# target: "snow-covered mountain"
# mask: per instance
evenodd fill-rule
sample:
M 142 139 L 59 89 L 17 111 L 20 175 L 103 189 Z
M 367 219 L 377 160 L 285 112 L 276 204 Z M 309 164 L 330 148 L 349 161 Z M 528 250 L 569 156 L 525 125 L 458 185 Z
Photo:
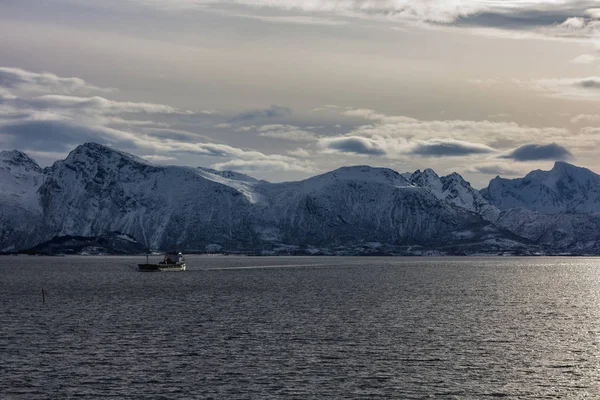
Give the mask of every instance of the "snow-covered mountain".
M 0 151 L 0 251 L 6 251 L 33 246 L 46 238 L 39 228 L 43 223 L 42 209 L 37 191 L 44 181 L 44 175 L 42 170 L 36 162 L 25 154 L 17 150 L 13 151 Z
M 581 213 L 600 212 L 600 176 L 588 169 L 575 166 L 565 162 L 556 162 L 551 171 L 536 170 L 529 173 L 524 178 L 508 179 L 497 177 L 490 181 L 489 186 L 481 191 L 482 195 L 493 205 L 503 210 L 515 208 L 522 208 L 543 213 Z
M 44 170 L 24 158 L 2 176 L 3 191 L 2 206 L 3 230 L 14 231 L 25 221 L 34 233 L 26 242 L 28 247 L 55 237 L 67 235 L 92 237 L 115 231 L 129 234 L 148 247 L 159 249 L 203 250 L 207 247 L 238 251 L 276 252 L 280 249 L 303 252 L 330 252 L 335 249 L 336 254 L 355 254 L 365 248 L 390 253 L 417 253 L 421 251 L 471 252 L 523 249 L 528 242 L 486 221 L 472 210 L 450 202 L 452 190 L 447 188 L 448 199 L 441 199 L 427 189 L 416 186 L 395 171 L 363 166 L 343 168 L 302 181 L 275 184 L 257 180 L 242 174 L 176 166 L 158 167 L 125 153 L 92 143 L 78 147 L 65 159 Z M 7 217 L 4 206 L 12 196 L 21 196 L 27 206 L 17 218 Z M 0 243 L 1 250 L 24 248 L 23 239 L 4 234 Z
M 503 211 L 498 219 L 498 225 L 518 235 L 542 246 L 548 254 L 564 253 L 579 254 L 600 254 L 600 213 L 564 214 L 553 213 L 546 214 L 521 208 L 516 208 Z
M 268 227 L 278 226 L 277 231 L 269 230 L 269 234 L 285 242 L 316 246 L 323 243 L 337 246 L 351 243 L 370 242 L 394 244 L 399 246 L 420 245 L 431 245 L 442 247 L 457 243 L 482 245 L 486 240 L 493 249 L 505 239 L 508 247 L 515 245 L 511 236 L 483 220 L 479 215 L 439 199 L 423 188 L 416 187 L 395 171 L 389 169 L 359 166 L 343 168 L 299 182 L 263 185 L 258 188 L 266 192 L 269 202 L 264 219 Z
M 97 144 L 89 143 L 78 147 L 63 161 L 56 162 L 46 173 L 45 183 L 39 189 L 40 201 L 43 207 L 46 225 L 52 235 L 94 236 L 113 231 L 125 232 L 150 248 L 169 248 L 176 247 L 196 249 L 214 240 L 236 250 L 240 243 L 252 243 L 253 232 L 248 228 L 252 215 L 251 206 L 254 200 L 251 195 L 232 184 L 225 184 L 230 181 L 215 174 L 215 180 L 205 178 L 205 172 L 186 167 L 157 167 L 124 153 Z
M 500 210 L 492 205 L 484 198 L 480 192 L 476 190 L 458 173 L 454 173 L 440 177 L 431 169 L 425 169 L 424 171 L 416 170 L 410 177 L 410 182 L 414 185 L 423 188 L 427 190 L 439 199 L 478 214 L 488 221 L 495 222 L 500 214 Z
M 345 167 L 298 182 L 268 183 L 237 172 L 174 166 L 155 166 L 135 156 L 93 143 L 87 143 L 74 149 L 66 159 L 42 170 L 36 162 L 20 151 L 0 152 L 0 252 L 29 248 L 58 236 L 98 237 L 117 231 L 132 236 L 143 245 L 153 249 L 214 250 L 253 252 L 268 254 L 286 253 L 331 254 L 462 254 L 507 252 L 600 254 L 600 176 L 586 169 L 559 162 L 551 171 L 534 171 L 523 178 L 510 180 L 495 178 L 485 190 L 477 191 L 457 173 L 440 177 L 431 169 L 402 174 L 389 169 L 364 166 Z

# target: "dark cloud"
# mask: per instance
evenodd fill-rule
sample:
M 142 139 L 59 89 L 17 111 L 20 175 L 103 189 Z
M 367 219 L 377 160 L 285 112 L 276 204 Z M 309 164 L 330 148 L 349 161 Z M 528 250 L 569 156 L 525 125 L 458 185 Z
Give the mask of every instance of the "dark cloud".
M 572 153 L 564 147 L 555 143 L 549 144 L 527 144 L 519 147 L 504 155 L 499 156 L 500 158 L 511 159 L 518 161 L 527 161 L 550 160 L 565 160 L 573 157 Z
M 435 139 L 425 142 L 421 142 L 415 145 L 412 150 L 412 153 L 418 155 L 434 157 L 455 156 L 464 156 L 474 154 L 485 154 L 494 152 L 493 149 L 485 145 L 449 139 Z
M 580 87 L 587 89 L 600 89 L 600 78 L 592 77 L 581 80 L 578 84 Z
M 90 141 L 106 144 L 115 142 L 104 128 L 85 126 L 63 121 L 45 120 L 32 120 L 0 125 L 0 133 L 4 134 L 13 148 L 47 151 L 63 151 L 69 149 L 78 144 Z M 124 146 L 128 144 L 131 145 L 128 141 L 118 141 Z
M 350 153 L 362 155 L 385 155 L 386 153 L 385 149 L 378 143 L 370 139 L 361 137 L 339 137 L 341 138 L 326 139 L 321 142 L 321 146 L 328 150 L 346 153 Z
M 255 110 L 244 112 L 236 116 L 231 120 L 238 122 L 250 121 L 262 119 L 268 119 L 288 116 L 288 115 L 292 114 L 292 109 L 285 107 L 274 105 L 273 104 L 270 108 L 262 110 Z
M 548 26 L 561 23 L 570 17 L 579 16 L 583 16 L 584 10 L 566 10 L 562 11 L 550 10 L 546 11 L 540 10 L 521 10 L 511 13 L 485 12 L 459 17 L 453 24 L 458 26 L 473 27 L 485 27 L 516 30 L 523 30 L 537 27 Z

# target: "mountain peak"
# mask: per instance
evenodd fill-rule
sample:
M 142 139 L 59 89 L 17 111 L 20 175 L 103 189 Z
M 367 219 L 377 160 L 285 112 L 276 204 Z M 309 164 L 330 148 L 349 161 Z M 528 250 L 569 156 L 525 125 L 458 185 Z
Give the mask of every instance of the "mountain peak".
M 552 172 L 560 172 L 579 171 L 583 172 L 594 173 L 588 169 L 583 167 L 579 167 L 564 161 L 556 161 L 551 171 Z
M 18 150 L 13 150 L 9 151 L 0 151 L 0 162 L 11 167 L 22 167 L 28 170 L 32 170 L 37 172 L 41 172 L 42 170 L 36 161 L 23 152 Z
M 489 201 L 501 209 L 523 208 L 546 213 L 559 213 L 566 212 L 579 213 L 600 211 L 600 176 L 586 168 L 579 167 L 563 161 L 557 161 L 551 170 L 547 171 L 539 170 L 532 171 L 522 178 L 513 179 L 495 178 L 491 180 L 489 186 L 481 192 Z
M 382 175 L 392 177 L 400 177 L 400 174 L 397 172 L 388 168 L 377 167 L 373 167 L 366 165 L 358 165 L 356 166 L 347 166 L 341 167 L 337 169 L 326 174 L 332 174 L 337 177 L 350 178 L 362 176 L 373 175 Z
M 104 160 L 111 160 L 111 162 L 117 159 L 124 159 L 138 164 L 149 165 L 148 161 L 134 155 L 103 145 L 93 142 L 88 142 L 78 146 L 69 154 L 65 160 L 66 162 L 75 161 L 92 160 L 96 162 Z
M 359 165 L 357 166 L 345 166 L 329 172 L 308 179 L 303 182 L 310 183 L 336 181 L 355 181 L 374 182 L 393 185 L 396 186 L 409 186 L 409 182 L 399 173 L 389 168 L 373 167 L 366 165 Z

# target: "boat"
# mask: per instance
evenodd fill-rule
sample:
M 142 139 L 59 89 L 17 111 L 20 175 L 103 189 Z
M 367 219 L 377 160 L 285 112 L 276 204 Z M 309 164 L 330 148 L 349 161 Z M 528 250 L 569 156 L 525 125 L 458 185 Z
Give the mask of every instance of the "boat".
M 152 264 L 148 263 L 148 255 L 147 258 L 147 263 L 143 264 L 138 264 L 139 270 L 144 272 L 167 271 L 186 271 L 186 266 L 185 259 L 180 251 L 179 253 L 166 253 L 163 260 L 157 264 Z

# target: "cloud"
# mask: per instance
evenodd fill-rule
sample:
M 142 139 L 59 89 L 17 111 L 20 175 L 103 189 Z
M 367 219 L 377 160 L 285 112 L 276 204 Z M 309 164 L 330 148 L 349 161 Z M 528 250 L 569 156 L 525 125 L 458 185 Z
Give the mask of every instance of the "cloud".
M 344 116 L 363 118 L 371 122 L 355 128 L 347 134 L 322 138 L 317 142 L 317 148 L 326 153 L 334 152 L 367 156 L 379 156 L 390 159 L 407 160 L 410 156 L 433 157 L 472 157 L 499 154 L 532 140 L 551 140 L 564 141 L 572 137 L 572 132 L 563 128 L 537 128 L 519 125 L 513 122 L 507 122 L 456 120 L 420 120 L 404 116 L 390 116 L 367 109 L 345 110 L 340 113 Z
M 111 88 L 103 88 L 92 85 L 80 78 L 72 77 L 68 78 L 60 77 L 54 74 L 46 72 L 37 73 L 17 68 L 0 67 L 0 86 L 11 89 L 24 89 L 30 91 L 69 93 L 77 92 L 81 91 L 85 92 L 89 91 L 110 92 L 116 90 Z
M 154 136 L 138 132 L 131 132 L 100 126 L 83 125 L 65 121 L 23 121 L 16 123 L 0 123 L 0 135 L 5 138 L 0 142 L 4 147 L 27 148 L 36 151 L 63 151 L 83 142 L 96 142 L 141 151 L 151 151 L 157 154 L 152 157 L 170 157 L 174 154 L 184 153 L 221 158 L 230 158 L 234 161 L 246 161 L 239 164 L 248 166 L 252 164 L 256 171 L 261 164 L 270 170 L 278 165 L 287 165 L 283 171 L 293 170 L 297 171 L 310 169 L 310 161 L 277 154 L 269 155 L 259 151 L 242 149 L 225 144 L 193 141 Z
M 553 79 L 540 79 L 528 82 L 516 82 L 526 84 L 536 90 L 544 92 L 551 97 L 582 100 L 595 100 L 600 98 L 600 77 L 596 76 L 589 76 L 591 77 L 577 78 Z
M 597 38 L 600 33 L 600 21 L 591 18 L 579 17 L 570 17 L 563 21 L 562 23 L 553 25 L 539 29 L 539 32 L 546 35 L 562 38 Z
M 70 94 L 71 91 L 88 90 L 95 88 L 79 78 L 62 78 L 50 73 L 37 74 L 18 69 L 4 69 L 0 71 L 4 87 L 0 87 L 0 146 L 18 148 L 42 154 L 47 158 L 54 154 L 61 154 L 84 142 L 96 142 L 120 148 L 135 153 L 147 154 L 143 158 L 157 162 L 178 159 L 182 153 L 224 159 L 219 165 L 241 170 L 259 170 L 308 171 L 313 169 L 310 160 L 289 155 L 270 154 L 260 151 L 218 143 L 204 136 L 178 127 L 189 125 L 197 126 L 198 118 L 209 118 L 214 127 L 213 111 L 207 110 L 196 113 L 162 104 L 118 101 L 98 96 L 87 97 Z M 316 134 L 292 125 L 272 124 L 248 127 L 263 136 L 298 141 L 317 140 Z M 273 106 L 268 109 L 252 111 L 238 115 L 239 120 L 251 120 L 289 116 L 292 111 L 288 107 Z M 145 114 L 144 119 L 126 119 L 131 114 Z M 176 124 L 174 129 L 166 121 L 172 121 Z M 40 95 L 42 89 L 51 93 Z
M 339 106 L 329 104 L 331 105 L 326 105 L 321 107 L 317 107 L 310 110 L 310 112 L 321 112 L 334 111 L 339 108 Z
M 465 170 L 465 172 L 476 173 L 488 175 L 495 175 L 508 176 L 520 176 L 522 173 L 518 170 L 502 164 L 488 163 L 486 164 L 476 165 Z
M 293 141 L 313 141 L 319 138 L 312 132 L 302 129 L 299 127 L 291 125 L 275 124 L 271 125 L 265 125 L 257 129 L 259 136 L 264 137 L 286 140 Z
M 355 128 L 349 135 L 365 137 L 386 142 L 388 146 L 404 148 L 413 141 L 425 141 L 433 139 L 447 138 L 467 142 L 478 142 L 493 148 L 509 148 L 519 144 L 524 144 L 525 137 L 531 140 L 546 140 L 550 138 L 561 138 L 568 137 L 572 134 L 565 128 L 539 128 L 523 126 L 513 122 L 500 121 L 444 120 L 420 120 L 403 116 L 390 116 L 370 110 L 348 110 L 343 115 L 355 115 L 359 114 L 367 116 L 373 119 L 372 123 Z
M 600 124 L 600 115 L 596 114 L 581 114 L 572 118 L 570 121 L 573 124 L 580 124 L 585 123 Z
M 15 96 L 8 90 L 4 88 L 0 87 L 0 105 L 1 103 L 7 100 L 11 100 L 16 99 L 16 96 Z
M 464 24 L 475 25 L 487 24 L 497 26 L 533 24 L 540 19 L 547 23 L 555 23 L 569 17 L 594 17 L 593 9 L 597 2 L 576 0 L 551 1 L 545 0 L 514 0 L 492 1 L 470 0 L 455 1 L 435 0 L 422 0 L 418 2 L 407 0 L 342 0 L 338 1 L 324 0 L 284 0 L 280 1 L 266 0 L 155 0 L 151 2 L 143 1 L 142 3 L 171 8 L 194 8 L 212 6 L 225 7 L 235 5 L 264 9 L 310 13 L 320 13 L 337 16 L 402 20 L 425 21 L 444 23 L 460 22 Z
M 420 141 L 412 146 L 411 152 L 414 154 L 431 157 L 458 156 L 463 156 L 475 154 L 487 154 L 495 152 L 495 150 L 488 146 L 481 144 L 468 142 L 452 139 L 432 139 L 428 141 Z
M 234 117 L 232 120 L 236 122 L 240 122 L 256 120 L 263 119 L 269 119 L 288 116 L 292 113 L 292 109 L 285 107 L 273 105 L 270 108 L 262 110 L 254 110 L 241 113 Z
M 309 158 L 311 154 L 305 149 L 301 148 L 297 148 L 297 149 L 286 152 L 291 156 L 299 158 Z
M 116 101 L 97 96 L 91 97 L 83 97 L 60 95 L 44 95 L 33 99 L 25 100 L 25 105 L 36 108 L 53 109 L 62 109 L 87 111 L 109 114 L 132 113 L 143 113 L 150 114 L 154 113 L 171 114 L 194 114 L 190 111 L 180 110 L 170 106 L 160 104 Z
M 174 161 L 178 159 L 176 157 L 160 155 L 144 155 L 140 157 L 151 162 L 163 162 Z
M 431 29 L 445 29 L 449 28 L 466 29 L 471 33 L 519 38 L 576 40 L 598 37 L 599 33 L 598 21 L 600 14 L 597 0 L 509 0 L 493 1 L 471 0 L 452 1 L 440 0 L 310 0 L 164 0 L 129 0 L 145 6 L 151 6 L 164 9 L 193 9 L 235 17 L 251 18 L 269 23 L 279 23 L 334 26 L 364 20 L 373 20 L 396 24 L 391 28 L 404 31 L 409 27 L 419 27 Z
M 600 60 L 600 56 L 593 54 L 583 54 L 579 56 L 570 61 L 571 63 L 576 64 L 591 64 L 599 60 Z
M 307 25 L 339 26 L 348 24 L 348 22 L 343 20 L 310 16 L 305 15 L 271 16 L 251 14 L 243 14 L 239 13 L 233 14 L 228 14 L 235 17 L 259 20 L 264 22 L 273 23 L 284 24 Z
M 505 113 L 495 113 L 497 114 L 492 114 L 488 115 L 488 118 L 495 119 L 503 119 L 510 118 L 511 116 L 511 114 Z
M 245 172 L 268 171 L 281 171 L 312 172 L 313 170 L 306 165 L 299 164 L 295 161 L 287 161 L 272 159 L 262 159 L 260 160 L 234 160 L 222 163 L 213 164 L 211 167 L 218 170 L 228 170 Z
M 349 136 L 343 137 L 321 139 L 318 144 L 319 148 L 329 152 L 350 153 L 360 155 L 383 155 L 387 154 L 385 148 L 378 142 L 368 138 L 353 136 Z
M 551 160 L 564 160 L 572 158 L 573 156 L 569 150 L 562 146 L 555 143 L 549 144 L 526 144 L 515 149 L 506 154 L 498 156 L 500 157 L 498 158 L 511 159 L 518 161 L 528 161 Z

